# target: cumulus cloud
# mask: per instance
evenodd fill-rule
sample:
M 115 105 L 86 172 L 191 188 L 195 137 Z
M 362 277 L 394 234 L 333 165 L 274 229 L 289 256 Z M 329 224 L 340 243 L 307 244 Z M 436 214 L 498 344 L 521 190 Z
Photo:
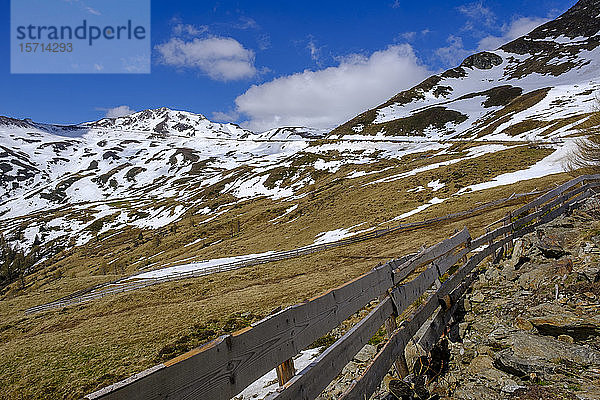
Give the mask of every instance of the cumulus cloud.
M 252 77 L 256 75 L 257 71 L 254 65 L 254 52 L 246 48 L 236 40 L 230 37 L 221 37 L 197 38 L 186 40 L 173 36 L 169 41 L 155 46 L 159 54 L 159 63 L 180 68 L 196 69 L 207 75 L 212 79 L 222 81 L 238 80 Z
M 221 122 L 229 123 L 238 120 L 240 116 L 238 112 L 234 110 L 226 112 L 217 111 L 212 113 L 212 120 L 216 121 Z
M 430 74 L 429 70 L 418 61 L 411 46 L 405 44 L 390 46 L 384 50 L 374 52 L 369 56 L 354 54 L 338 60 L 338 65 L 315 71 L 307 70 L 292 75 L 280 77 L 260 85 L 254 85 L 236 99 L 237 112 L 244 114 L 249 118 L 244 125 L 256 132 L 279 126 L 307 126 L 319 128 L 331 128 L 350 119 L 359 113 L 384 101 L 400 91 L 414 85 Z
M 485 37 L 479 41 L 478 47 L 478 51 L 489 50 L 493 50 L 515 39 L 527 34 L 539 26 L 549 21 L 547 18 L 529 17 L 522 17 L 513 20 L 510 24 L 504 24 L 501 30 L 502 32 L 501 36 L 494 36 L 492 35 Z
M 111 108 L 100 108 L 100 110 L 106 111 L 105 117 L 110 118 L 115 118 L 125 116 L 133 113 L 136 112 L 129 107 L 130 106 L 124 105 L 123 105 Z

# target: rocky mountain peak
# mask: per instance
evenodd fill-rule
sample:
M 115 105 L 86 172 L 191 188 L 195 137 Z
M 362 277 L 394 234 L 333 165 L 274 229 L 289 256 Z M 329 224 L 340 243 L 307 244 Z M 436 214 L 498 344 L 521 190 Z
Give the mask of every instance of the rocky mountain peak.
M 540 26 L 529 33 L 493 51 L 484 51 L 467 57 L 459 66 L 428 78 L 412 88 L 398 93 L 386 102 L 353 118 L 332 131 L 332 136 L 360 135 L 407 136 L 420 136 L 432 138 L 483 138 L 501 140 L 520 138 L 530 140 L 538 135 L 545 137 L 563 133 L 560 129 L 585 117 L 595 100 L 595 94 L 600 88 L 600 62 L 600 0 L 582 0 L 558 18 Z
M 501 65 L 503 61 L 502 57 L 490 52 L 481 52 L 470 56 L 465 59 L 460 66 L 464 68 L 490 69 L 496 66 Z
M 105 118 L 85 125 L 92 128 L 107 128 L 121 130 L 131 130 L 152 132 L 160 134 L 165 134 L 169 132 L 180 132 L 190 135 L 194 133 L 199 123 L 205 122 L 209 122 L 203 115 L 182 111 L 173 110 L 165 107 L 154 109 L 149 109 L 141 111 L 125 116 L 113 118 Z
M 540 26 L 528 34 L 513 41 L 500 48 L 505 51 L 518 54 L 533 54 L 542 53 L 557 56 L 569 53 L 572 54 L 584 49 L 589 51 L 596 48 L 600 43 L 598 35 L 600 28 L 600 0 L 581 0 L 570 9 L 559 17 Z
M 0 126 L 7 127 L 16 127 L 27 128 L 32 126 L 33 122 L 30 118 L 19 120 L 21 119 L 9 118 L 11 117 L 0 116 Z

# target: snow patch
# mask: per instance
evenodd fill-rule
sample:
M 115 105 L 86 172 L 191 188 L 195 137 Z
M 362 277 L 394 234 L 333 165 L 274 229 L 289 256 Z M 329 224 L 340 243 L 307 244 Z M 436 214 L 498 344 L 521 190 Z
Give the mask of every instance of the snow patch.
M 445 183 L 441 183 L 439 179 L 434 181 L 435 180 L 430 181 L 427 185 L 428 187 L 432 188 L 432 191 L 437 191 L 445 187 Z

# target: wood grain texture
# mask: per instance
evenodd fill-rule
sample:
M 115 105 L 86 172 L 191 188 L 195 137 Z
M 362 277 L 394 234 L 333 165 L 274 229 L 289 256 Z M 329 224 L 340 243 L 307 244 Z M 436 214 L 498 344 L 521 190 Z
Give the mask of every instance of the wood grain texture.
M 293 359 L 289 359 L 284 362 L 276 367 L 276 372 L 278 380 L 279 385 L 282 386 L 289 382 L 295 374 L 296 372 L 294 365 Z
M 449 296 L 453 299 L 463 293 L 471 282 L 474 268 L 482 261 L 513 240 L 581 204 L 599 184 L 600 175 L 586 175 L 572 180 L 548 192 L 512 213 L 517 217 L 538 206 L 543 208 L 518 219 L 517 226 L 528 225 L 514 232 L 515 224 L 506 225 L 473 240 L 466 229 L 418 254 L 391 261 L 343 285 L 306 302 L 288 308 L 255 324 L 249 329 L 219 338 L 197 349 L 87 396 L 88 399 L 195 399 L 228 400 L 265 373 L 288 360 L 373 300 L 377 298 L 402 281 L 417 268 L 430 263 L 430 267 L 413 280 L 393 289 L 388 297 L 309 366 L 289 380 L 282 391 L 272 397 L 279 399 L 309 399 L 315 397 L 340 372 L 343 367 L 394 312 L 402 312 L 428 289 L 432 283 L 469 252 L 486 244 L 492 243 L 473 255 L 405 320 L 391 333 L 390 338 L 358 381 L 344 394 L 343 398 L 362 399 L 376 389 L 392 364 L 403 352 L 406 343 L 438 308 L 440 297 Z M 430 342 L 437 335 L 447 317 L 447 312 L 439 311 L 430 327 L 425 330 Z M 370 232 L 367 237 L 379 237 L 390 230 Z M 584 181 L 589 182 L 579 188 L 571 189 Z M 354 239 L 350 238 L 339 243 L 352 243 Z M 123 290 L 117 287 L 106 292 Z
M 284 386 L 284 390 L 267 397 L 268 400 L 311 400 L 318 396 L 341 371 L 345 365 L 349 362 L 377 331 L 383 325 L 385 321 L 393 312 L 393 306 L 390 298 L 386 297 L 383 301 L 374 308 L 368 315 L 355 325 L 341 338 L 317 357 L 311 364 L 295 376 Z
M 286 309 L 255 324 L 252 328 L 242 333 L 225 336 L 214 341 L 200 351 L 194 350 L 191 356 L 183 355 L 180 361 L 124 385 L 113 391 L 94 398 L 109 399 L 208 399 L 229 399 L 239 393 L 248 385 L 278 365 L 291 358 L 371 301 L 387 291 L 392 285 L 392 262 L 383 265 L 343 285 L 309 301 Z
M 418 254 L 412 259 L 399 266 L 394 272 L 394 285 L 398 284 L 417 268 L 445 255 L 456 248 L 469 242 L 471 238 L 467 228 L 464 229 L 451 237 L 427 249 L 423 252 Z

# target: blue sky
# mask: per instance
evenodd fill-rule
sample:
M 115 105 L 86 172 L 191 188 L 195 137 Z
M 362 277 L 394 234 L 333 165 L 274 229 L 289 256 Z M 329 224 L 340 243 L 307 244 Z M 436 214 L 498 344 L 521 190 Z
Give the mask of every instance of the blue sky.
M 57 123 L 77 123 L 149 108 L 166 107 L 200 113 L 211 119 L 236 122 L 255 130 L 285 125 L 306 125 L 324 128 L 334 126 L 415 84 L 431 74 L 456 65 L 468 55 L 479 50 L 492 49 L 559 15 L 575 4 L 577 0 L 540 0 L 416 1 L 398 0 L 372 1 L 172 1 L 152 0 L 152 72 L 148 74 L 10 74 L 10 2 L 3 0 L 1 13 L 7 21 L 0 28 L 5 39 L 0 42 L 1 61 L 0 68 L 0 115 Z M 85 10 L 87 0 L 45 0 L 75 3 Z

